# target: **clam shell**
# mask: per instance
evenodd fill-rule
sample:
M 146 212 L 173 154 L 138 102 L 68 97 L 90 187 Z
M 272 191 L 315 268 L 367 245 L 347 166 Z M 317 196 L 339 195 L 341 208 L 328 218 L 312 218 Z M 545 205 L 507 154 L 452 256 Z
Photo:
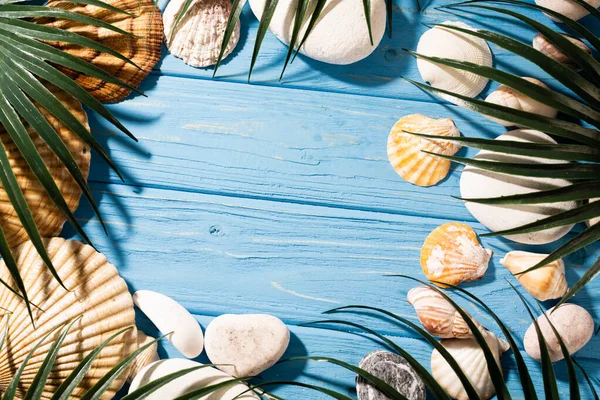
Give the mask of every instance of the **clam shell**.
M 565 268 L 563 260 L 558 260 L 522 275 L 517 275 L 517 278 L 522 286 L 535 298 L 542 301 L 559 298 L 566 294 L 569 288 L 565 276 Z M 539 254 L 522 251 L 511 251 L 500 261 L 511 273 L 516 274 L 526 270 L 546 258 L 547 254 Z
M 59 234 L 66 219 L 57 207 L 39 182 L 20 152 L 6 131 L 0 126 L 0 140 L 6 150 L 11 166 L 32 213 L 35 222 L 42 237 L 51 237 Z M 45 142 L 32 128 L 28 126 L 27 130 L 50 173 L 57 185 L 71 211 L 75 211 L 79 203 L 81 190 L 66 168 Z M 85 178 L 88 174 L 90 163 L 90 151 L 83 141 L 73 132 L 67 129 L 63 124 L 38 104 L 38 108 L 69 149 L 77 165 Z M 9 244 L 13 247 L 23 243 L 28 240 L 28 235 L 21 223 L 3 187 L 0 185 L 0 225 L 6 236 Z M 48 86 L 62 104 L 66 106 L 80 122 L 89 129 L 87 116 L 79 102 L 68 94 L 52 86 Z
M 482 278 L 487 270 L 492 251 L 481 246 L 473 229 L 467 225 L 459 223 L 447 223 L 433 230 L 426 239 L 422 247 L 420 260 L 423 271 L 429 280 L 441 282 L 454 285 L 475 280 Z M 444 287 L 443 283 L 437 285 Z
M 15 257 L 31 302 L 45 310 L 32 309 L 36 328 L 33 327 L 23 301 L 7 289 L 0 287 L 0 307 L 10 310 L 8 335 L 4 346 L 0 352 L 0 390 L 4 390 L 30 350 L 45 334 L 69 321 L 82 316 L 73 326 L 59 352 L 42 397 L 50 398 L 53 392 L 88 353 L 117 331 L 135 324 L 133 302 L 126 283 L 119 275 L 116 268 L 90 246 L 60 238 L 45 239 L 45 245 L 58 274 L 70 291 L 66 291 L 50 273 L 30 241 L 15 249 Z M 104 348 L 71 398 L 81 398 L 83 392 L 91 387 L 116 364 L 137 348 L 135 328 L 119 336 Z M 60 330 L 51 335 L 45 344 L 38 348 L 24 370 L 17 394 L 23 396 L 39 369 L 49 349 L 59 334 Z M 123 374 L 113 382 L 103 398 L 112 398 L 125 381 L 127 374 Z M 0 267 L 0 278 L 5 281 L 12 282 L 3 261 Z
M 550 9 L 574 20 L 578 20 L 590 14 L 587 10 L 571 0 L 535 0 L 535 3 L 540 6 Z M 597 9 L 600 5 L 600 0 L 583 0 Z M 560 20 L 552 16 L 546 14 L 550 19 L 556 22 L 561 22 Z
M 194 0 L 184 16 L 180 21 L 175 32 L 172 37 L 173 26 L 183 7 L 186 0 L 171 0 L 165 10 L 163 16 L 165 41 L 170 52 L 175 56 L 182 59 L 185 63 L 195 67 L 206 67 L 216 64 L 219 56 L 232 5 L 230 0 Z M 240 24 L 238 20 L 222 59 L 230 55 L 238 43 L 240 35 Z
M 556 117 L 557 113 L 557 110 L 531 98 L 522 94 L 522 93 L 506 85 L 501 85 L 487 97 L 485 101 L 495 104 L 511 108 L 552 118 Z M 487 118 L 504 126 L 513 126 L 513 123 L 484 115 Z M 535 78 L 525 77 L 522 79 L 524 79 L 539 86 L 547 88 L 545 84 Z
M 128 383 L 131 383 L 135 376 L 146 366 L 159 360 L 158 350 L 158 346 L 157 342 L 156 342 L 139 354 L 135 359 L 131 367 L 130 366 L 129 376 L 127 380 Z M 148 336 L 144 333 L 138 329 L 137 334 L 137 347 L 139 348 L 155 340 L 155 338 Z
M 479 395 L 482 400 L 488 399 L 496 393 L 487 368 L 487 362 L 481 348 L 475 339 L 471 338 L 462 340 L 454 339 L 447 339 L 440 342 L 456 361 Z M 433 376 L 443 389 L 453 398 L 459 400 L 469 400 L 463 386 L 455 372 L 437 350 L 433 350 L 431 358 L 431 371 Z M 502 353 L 509 349 L 509 345 L 504 340 L 499 338 L 490 332 L 486 331 L 483 334 L 487 343 L 491 350 L 499 366 Z
M 572 59 L 562 52 L 546 39 L 547 38 L 538 32 L 534 38 L 532 44 L 535 49 L 543 53 L 554 60 L 574 69 L 580 69 L 579 65 L 571 60 Z M 589 54 L 592 55 L 592 50 L 582 41 L 569 35 L 561 34 L 563 36 Z
M 422 34 L 417 47 L 417 52 L 423 55 L 438 57 L 470 62 L 479 65 L 492 67 L 492 54 L 486 41 L 471 35 L 441 27 L 435 27 Z M 472 97 L 477 96 L 487 85 L 488 79 L 469 72 L 459 70 L 431 62 L 417 57 L 417 65 L 422 79 L 430 83 L 433 87 L 450 91 L 459 94 Z M 473 30 L 470 26 L 461 22 L 446 21 L 442 24 Z
M 472 338 L 473 334 L 465 321 L 453 305 L 449 302 L 441 295 L 434 290 L 426 286 L 422 286 L 409 290 L 407 297 L 408 302 L 413 306 L 422 325 L 429 333 L 439 338 L 447 339 L 454 338 L 459 339 Z M 473 322 L 477 325 L 481 331 L 485 329 L 476 320 L 472 318 Z
M 106 0 L 105 3 L 115 6 L 134 15 L 132 16 L 89 5 L 75 3 L 63 0 L 49 0 L 47 6 L 75 12 L 104 21 L 133 34 L 139 37 L 129 37 L 109 30 L 74 21 L 44 18 L 37 20 L 37 22 L 67 30 L 80 34 L 97 41 L 109 47 L 127 57 L 140 68 L 125 62 L 111 55 L 80 46 L 59 42 L 51 42 L 52 45 L 66 51 L 71 54 L 89 62 L 110 73 L 131 86 L 137 88 L 145 77 L 149 74 L 160 58 L 163 35 L 163 26 L 161 14 L 152 0 Z M 104 103 L 111 103 L 121 101 L 130 94 L 130 90 L 80 73 L 66 68 L 60 68 L 70 76 L 81 86 L 90 92 L 95 98 Z
M 450 170 L 451 161 L 422 152 L 426 151 L 449 155 L 454 155 L 462 146 L 452 142 L 423 138 L 408 134 L 407 132 L 444 136 L 459 137 L 460 133 L 451 119 L 447 118 L 437 120 L 418 114 L 411 114 L 403 117 L 396 122 L 389 134 L 387 148 L 389 161 L 396 172 L 403 178 L 409 182 L 421 186 L 431 186 L 445 178 Z

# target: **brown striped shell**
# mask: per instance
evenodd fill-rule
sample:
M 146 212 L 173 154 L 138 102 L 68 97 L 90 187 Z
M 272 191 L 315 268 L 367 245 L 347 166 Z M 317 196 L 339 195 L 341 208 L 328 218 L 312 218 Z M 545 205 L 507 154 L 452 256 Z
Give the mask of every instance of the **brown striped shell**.
M 149 74 L 160 58 L 163 35 L 163 24 L 161 14 L 152 0 L 107 0 L 106 3 L 133 14 L 133 17 L 123 13 L 118 13 L 102 8 L 60 0 L 49 0 L 47 6 L 79 13 L 101 20 L 128 32 L 132 33 L 138 37 L 129 37 L 107 29 L 67 20 L 43 18 L 37 22 L 67 30 L 80 34 L 97 41 L 109 47 L 123 55 L 135 63 L 140 69 L 111 55 L 76 45 L 54 41 L 52 45 L 66 51 L 103 69 L 130 85 L 137 88 L 145 77 Z M 72 70 L 62 69 L 101 102 L 110 103 L 121 101 L 131 93 L 128 89 L 88 76 Z
M 4 346 L 0 352 L 0 390 L 4 390 L 15 372 L 34 345 L 49 332 L 67 322 L 82 316 L 72 327 L 58 354 L 54 368 L 44 389 L 43 398 L 50 398 L 53 392 L 87 354 L 116 332 L 127 327 L 134 326 L 134 311 L 132 298 L 125 282 L 119 275 L 117 269 L 107 261 L 106 257 L 94 250 L 91 246 L 59 238 L 45 239 L 45 244 L 51 259 L 65 285 L 71 291 L 66 291 L 51 274 L 41 259 L 31 242 L 25 243 L 14 252 L 30 300 L 44 311 L 32 308 L 36 328 L 32 326 L 24 302 L 4 287 L 0 287 L 0 307 L 10 310 L 8 333 Z M 133 352 L 137 347 L 136 332 L 134 328 L 119 336 L 103 349 L 83 380 L 73 394 L 72 398 L 77 399 L 121 360 Z M 59 332 L 54 332 L 35 353 L 25 369 L 20 382 L 18 395 L 23 396 Z M 103 398 L 112 398 L 125 381 L 127 374 L 122 374 L 110 387 Z M 6 281 L 12 281 L 3 261 L 0 265 L 0 278 Z
M 53 237 L 59 234 L 66 219 L 54 204 L 31 170 L 7 132 L 0 126 L 0 140 L 6 150 L 14 173 L 27 201 L 39 231 L 42 237 Z M 70 209 L 74 211 L 78 206 L 81 194 L 81 190 L 64 165 L 32 128 L 28 127 L 29 134 Z M 90 163 L 90 150 L 77 135 L 66 128 L 62 123 L 40 106 L 38 108 L 58 134 L 69 149 L 85 178 L 88 174 Z M 28 240 L 28 236 L 21 223 L 4 189 L 0 185 L 0 224 L 11 246 L 16 246 Z M 53 87 L 49 88 L 55 95 L 74 115 L 85 126 L 89 129 L 87 116 L 80 103 L 68 94 Z

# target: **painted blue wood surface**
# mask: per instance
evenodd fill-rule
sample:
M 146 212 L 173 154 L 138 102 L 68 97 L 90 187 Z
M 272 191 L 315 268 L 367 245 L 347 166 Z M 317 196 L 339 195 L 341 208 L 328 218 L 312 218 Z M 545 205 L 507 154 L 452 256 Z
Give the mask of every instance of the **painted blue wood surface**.
M 127 178 L 124 183 L 95 157 L 89 178 L 110 233 L 105 237 L 89 206 L 83 202 L 76 214 L 98 247 L 118 268 L 132 290 L 151 289 L 173 296 L 194 314 L 205 329 L 211 318 L 224 313 L 271 313 L 288 323 L 293 333 L 288 355 L 330 355 L 356 363 L 368 352 L 381 347 L 353 331 L 343 332 L 297 326 L 304 322 L 320 319 L 320 312 L 343 304 L 363 304 L 383 307 L 415 319 L 414 312 L 405 299 L 412 282 L 383 275 L 402 272 L 423 279 L 419 263 L 420 246 L 430 230 L 447 221 L 464 221 L 480 233 L 486 231 L 452 195 L 459 195 L 460 167 L 434 188 L 418 188 L 399 178 L 387 162 L 386 143 L 390 128 L 399 117 L 413 113 L 452 118 L 465 136 L 494 137 L 505 129 L 473 113 L 437 101 L 402 81 L 401 75 L 420 80 L 413 60 L 400 51 L 402 47 L 414 48 L 425 24 L 455 18 L 433 9 L 444 2 L 434 1 L 420 14 L 408 0 L 401 1 L 394 7 L 394 38 L 385 38 L 372 57 L 351 66 L 330 66 L 300 57 L 289 69 L 283 84 L 277 82 L 286 48 L 268 33 L 250 86 L 245 82 L 257 24 L 247 8 L 243 14 L 241 43 L 213 81 L 211 69 L 194 69 L 169 55 L 141 87 L 149 97 L 136 96 L 110 108 L 141 141 L 134 144 L 92 114 L 91 126 Z M 530 322 L 504 279 L 513 279 L 498 262 L 508 250 L 521 249 L 547 252 L 557 245 L 526 246 L 493 237 L 481 241 L 495 253 L 485 278 L 465 286 L 495 309 L 520 341 Z M 277 367 L 264 375 L 325 384 L 352 395 L 354 376 L 337 367 L 319 363 Z M 370 326 L 390 336 L 427 365 L 431 349 L 411 332 L 380 319 L 370 319 Z M 568 280 L 573 284 L 600 251 L 597 244 L 567 258 Z M 496 65 L 552 82 L 530 65 L 493 46 Z M 596 337 L 576 355 L 591 375 L 600 375 L 600 339 Z M 592 302 L 600 293 L 600 281 L 593 281 L 573 300 L 600 318 Z M 505 18 L 493 21 L 493 28 L 530 41 L 533 32 Z M 511 355 L 502 358 L 509 388 L 520 398 L 518 378 Z M 285 388 L 276 392 L 290 399 L 325 399 L 322 395 L 297 388 Z M 466 301 L 460 301 L 474 316 L 497 333 L 496 327 L 484 313 Z M 569 396 L 564 364 L 557 363 L 561 395 Z M 524 354 L 536 381 L 542 389 L 539 367 Z M 168 343 L 162 343 L 161 356 L 180 356 Z M 138 323 L 149 334 L 157 332 L 141 314 Z M 471 24 L 490 28 L 491 20 L 479 17 Z M 597 30 L 600 24 L 587 18 L 587 25 Z M 592 398 L 583 381 L 584 398 Z M 527 11 L 545 21 L 543 15 Z M 65 236 L 75 235 L 68 227 Z

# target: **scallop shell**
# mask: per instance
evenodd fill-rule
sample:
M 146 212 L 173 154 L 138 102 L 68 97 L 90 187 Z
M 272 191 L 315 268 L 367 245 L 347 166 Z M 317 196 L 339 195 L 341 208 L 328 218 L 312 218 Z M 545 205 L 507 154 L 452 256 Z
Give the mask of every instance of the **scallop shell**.
M 454 285 L 475 280 L 482 278 L 487 270 L 492 251 L 484 248 L 478 242 L 476 233 L 467 225 L 459 223 L 447 223 L 433 230 L 426 239 L 422 247 L 420 260 L 423 271 L 429 280 L 441 282 Z M 437 285 L 444 287 L 443 283 Z
M 538 32 L 534 38 L 532 44 L 535 49 L 543 53 L 556 61 L 561 63 L 570 68 L 575 69 L 580 69 L 579 65 L 571 60 L 572 59 L 559 50 L 556 46 L 546 39 L 547 38 Z M 592 50 L 582 41 L 569 35 L 561 34 L 564 37 L 590 55 L 592 55 Z
M 140 68 L 125 62 L 111 55 L 76 45 L 53 41 L 52 45 L 93 64 L 112 74 L 136 89 L 160 59 L 163 35 L 163 26 L 161 14 L 152 0 L 106 0 L 105 3 L 115 6 L 134 15 L 130 16 L 122 13 L 116 13 L 106 9 L 64 0 L 49 0 L 47 6 L 75 12 L 98 19 L 111 24 L 138 37 L 130 37 L 105 29 L 78 22 L 61 19 L 42 18 L 36 22 L 63 29 L 80 34 L 97 41 L 109 47 L 127 57 Z M 130 94 L 130 90 L 80 73 L 66 68 L 60 68 L 101 102 L 110 103 L 121 101 Z
M 566 294 L 569 288 L 565 276 L 565 268 L 563 260 L 558 260 L 525 274 L 517 275 L 517 278 L 522 286 L 535 298 L 542 301 L 559 298 Z M 520 273 L 533 266 L 547 257 L 547 254 L 540 254 L 521 251 L 510 251 L 500 262 L 513 274 Z
M 585 9 L 572 0 L 535 0 L 535 3 L 540 6 L 550 9 L 574 20 L 578 20 L 588 15 L 590 13 Z M 583 0 L 595 8 L 600 7 L 600 0 Z M 550 15 L 546 14 L 550 19 L 556 22 L 563 22 L 558 19 Z
M 216 64 L 219 56 L 232 5 L 230 0 L 194 0 L 184 16 L 180 21 L 173 36 L 172 31 L 174 23 L 181 11 L 186 0 L 171 0 L 163 13 L 164 25 L 164 33 L 169 51 L 175 56 L 182 59 L 185 63 L 195 67 L 206 67 Z M 230 55 L 238 43 L 240 35 L 240 24 L 238 20 L 222 59 Z
M 600 223 L 600 217 L 596 217 L 586 221 L 586 225 L 589 227 L 598 223 L 599 221 Z M 588 200 L 589 203 L 593 202 L 600 201 L 600 198 L 593 198 Z
M 457 339 L 447 339 L 440 342 L 456 361 L 479 395 L 482 400 L 487 400 L 495 394 L 495 389 L 493 384 L 487 367 L 487 363 L 482 349 L 474 338 L 461 340 Z M 440 385 L 453 399 L 462 400 L 470 400 L 455 372 L 437 350 L 434 350 L 431 357 L 431 371 L 434 378 Z M 501 368 L 500 359 L 502 354 L 510 348 L 507 342 L 488 331 L 483 331 L 483 335 L 494 356 L 497 363 Z
M 49 255 L 60 277 L 70 291 L 66 291 L 50 273 L 30 241 L 15 249 L 15 257 L 30 300 L 44 311 L 32 308 L 36 329 L 32 324 L 23 301 L 7 289 L 0 287 L 0 307 L 11 311 L 7 340 L 0 353 L 0 390 L 4 391 L 12 377 L 34 345 L 49 332 L 78 317 L 83 316 L 72 327 L 58 354 L 54 368 L 44 389 L 42 398 L 50 398 L 53 392 L 88 353 L 117 331 L 135 324 L 133 302 L 126 283 L 119 275 L 116 268 L 90 246 L 60 238 L 43 240 Z M 115 365 L 137 348 L 135 328 L 119 336 L 103 349 L 84 379 L 73 394 L 72 398 L 79 398 Z M 36 351 L 24 370 L 19 386 L 18 395 L 23 396 L 41 365 L 49 349 L 59 334 L 59 329 Z M 112 398 L 125 381 L 127 374 L 123 374 L 113 382 L 103 398 Z M 3 261 L 0 267 L 0 278 L 5 281 L 13 282 Z
M 486 41 L 471 35 L 438 26 L 428 30 L 421 36 L 417 48 L 417 52 L 423 55 L 465 61 L 484 66 L 492 67 L 492 54 Z M 488 83 L 487 79 L 470 72 L 462 71 L 419 58 L 417 58 L 417 65 L 422 78 L 436 88 L 447 90 L 457 94 L 473 97 L 478 95 Z M 442 24 L 473 30 L 468 24 L 447 21 Z
M 127 382 L 131 383 L 134 377 L 146 366 L 159 360 L 158 350 L 158 346 L 157 342 L 156 342 L 139 354 L 135 359 L 130 369 L 128 377 Z M 155 338 L 148 336 L 144 333 L 138 329 L 137 334 L 137 348 L 141 347 L 155 340 Z
M 20 188 L 23 192 L 32 213 L 35 222 L 42 237 L 58 236 L 66 219 L 54 203 L 31 170 L 7 132 L 0 126 L 0 139 L 6 151 Z M 27 130 L 50 173 L 57 185 L 71 211 L 75 210 L 78 206 L 81 194 L 81 190 L 66 168 L 45 142 L 32 128 L 28 126 Z M 90 153 L 88 148 L 80 138 L 73 132 L 69 130 L 51 114 L 38 105 L 37 107 L 67 146 L 84 177 L 88 175 L 90 163 Z M 14 247 L 28 240 L 28 234 L 24 229 L 3 187 L 0 185 L 0 225 L 6 236 L 9 244 Z M 74 115 L 89 130 L 87 115 L 79 102 L 68 94 L 54 87 L 48 87 L 55 95 Z
M 452 142 L 418 137 L 405 132 L 419 133 L 442 136 L 459 137 L 460 133 L 451 119 L 447 118 L 436 120 L 417 113 L 400 118 L 393 127 L 389 134 L 387 148 L 389 161 L 396 172 L 403 178 L 409 182 L 421 186 L 431 186 L 445 178 L 450 170 L 451 161 L 422 152 L 426 151 L 449 155 L 454 155 L 462 146 Z
M 440 294 L 434 290 L 426 286 L 422 286 L 409 290 L 407 297 L 408 302 L 413 306 L 422 325 L 429 333 L 439 338 L 448 339 L 452 338 L 461 339 L 471 338 L 473 335 L 469 327 L 456 308 Z M 473 317 L 472 320 L 481 331 L 486 330 Z

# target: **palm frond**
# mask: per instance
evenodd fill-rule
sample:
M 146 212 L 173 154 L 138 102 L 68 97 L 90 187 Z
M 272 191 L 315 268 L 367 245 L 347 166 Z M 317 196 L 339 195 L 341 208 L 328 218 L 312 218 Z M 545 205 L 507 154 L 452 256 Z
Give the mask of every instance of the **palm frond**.
M 248 83 L 250 80 L 253 69 L 258 57 L 263 40 L 266 34 L 273 16 L 275 12 L 279 0 L 265 0 L 265 4 L 263 10 L 259 24 L 255 41 L 255 44 L 253 52 L 250 66 L 248 74 Z M 297 9 L 296 12 L 297 15 Z
M 290 41 L 283 68 L 280 77 L 281 82 L 287 66 L 291 58 L 300 34 L 300 31 L 305 20 L 307 9 L 310 4 L 310 0 L 298 0 L 297 8 L 296 12 L 294 16 L 294 24 L 292 34 Z

